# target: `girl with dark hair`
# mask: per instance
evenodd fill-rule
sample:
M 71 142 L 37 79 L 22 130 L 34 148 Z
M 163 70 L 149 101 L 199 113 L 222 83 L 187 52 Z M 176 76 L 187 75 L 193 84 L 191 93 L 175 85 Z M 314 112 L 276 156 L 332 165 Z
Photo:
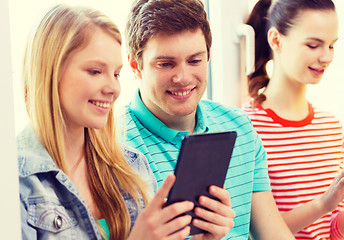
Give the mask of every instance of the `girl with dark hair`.
M 256 33 L 256 43 L 255 72 L 250 75 L 248 81 L 249 93 L 252 99 L 251 103 L 244 105 L 244 109 L 248 114 L 267 151 L 269 172 L 273 194 L 278 207 L 289 227 L 297 239 L 344 239 L 344 227 L 343 200 L 344 196 L 343 149 L 343 136 L 341 124 L 334 116 L 314 106 L 306 100 L 306 89 L 308 84 L 315 84 L 319 82 L 325 71 L 333 59 L 334 45 L 338 37 L 338 21 L 334 3 L 330 0 L 260 0 L 253 9 L 247 22 L 253 27 Z M 273 59 L 273 70 L 270 77 L 267 72 L 266 64 Z

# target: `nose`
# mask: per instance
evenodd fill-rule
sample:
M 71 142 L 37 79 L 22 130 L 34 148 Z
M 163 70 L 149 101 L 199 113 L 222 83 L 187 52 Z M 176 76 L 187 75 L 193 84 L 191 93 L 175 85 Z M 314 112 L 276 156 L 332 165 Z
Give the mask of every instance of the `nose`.
M 104 84 L 102 89 L 102 93 L 106 95 L 110 95 L 113 96 L 114 99 L 117 99 L 120 93 L 121 89 L 120 82 L 118 78 L 114 76 L 106 76 L 105 79 Z
M 189 67 L 185 64 L 180 64 L 179 66 L 175 68 L 175 72 L 172 78 L 172 81 L 176 84 L 184 86 L 186 86 L 190 83 L 191 79 L 191 73 Z
M 334 53 L 333 48 L 325 48 L 322 52 L 322 54 L 319 58 L 319 62 L 323 64 L 327 64 L 327 65 L 331 63 L 333 59 L 334 55 Z

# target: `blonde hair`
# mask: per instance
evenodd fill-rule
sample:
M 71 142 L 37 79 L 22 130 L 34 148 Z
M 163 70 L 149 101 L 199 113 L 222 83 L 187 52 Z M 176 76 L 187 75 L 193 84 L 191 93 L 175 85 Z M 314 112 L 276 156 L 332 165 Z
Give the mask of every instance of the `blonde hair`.
M 26 108 L 30 119 L 34 128 L 48 152 L 58 167 L 67 174 L 63 134 L 65 127 L 58 90 L 58 86 L 62 72 L 68 59 L 75 51 L 79 50 L 87 45 L 94 28 L 98 27 L 115 39 L 121 44 L 121 36 L 117 26 L 106 16 L 100 12 L 90 8 L 80 7 L 70 7 L 63 5 L 56 5 L 47 12 L 39 24 L 32 38 L 27 45 L 24 61 L 24 91 Z M 91 192 L 100 211 L 107 221 L 110 232 L 110 239 L 125 239 L 129 234 L 131 221 L 129 213 L 121 192 L 122 190 L 134 198 L 137 204 L 141 207 L 141 194 L 144 202 L 147 202 L 147 195 L 145 191 L 145 184 L 126 162 L 122 151 L 117 141 L 114 117 L 114 109 L 111 109 L 106 126 L 100 130 L 85 128 L 85 155 L 88 168 Z

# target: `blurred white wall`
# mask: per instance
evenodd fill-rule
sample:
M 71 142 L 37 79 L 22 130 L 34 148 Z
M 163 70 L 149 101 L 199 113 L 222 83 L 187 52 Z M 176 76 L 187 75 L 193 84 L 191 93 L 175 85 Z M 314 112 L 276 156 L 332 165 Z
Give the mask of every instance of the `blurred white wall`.
M 343 106 L 344 98 L 344 75 L 341 71 L 341 69 L 344 69 L 344 0 L 333 0 L 336 6 L 339 20 L 339 39 L 336 43 L 334 47 L 335 52 L 335 56 L 333 61 L 324 75 L 320 83 L 316 85 L 309 86 L 308 93 L 308 98 L 313 104 L 322 108 L 332 113 L 339 118 L 342 124 L 344 124 L 344 110 Z
M 13 94 L 12 75 L 11 53 L 10 32 L 9 23 L 8 0 L 2 0 L 0 3 L 0 28 L 2 34 L 0 40 L 0 74 L 1 78 L 0 99 L 0 114 L 1 118 L 0 131 L 0 150 L 1 154 L 0 163 L 0 187 L 1 191 L 0 206 L 0 238 L 17 240 L 21 239 L 19 203 L 19 188 L 17 171 L 18 167 L 16 157 L 16 152 L 14 122 Z

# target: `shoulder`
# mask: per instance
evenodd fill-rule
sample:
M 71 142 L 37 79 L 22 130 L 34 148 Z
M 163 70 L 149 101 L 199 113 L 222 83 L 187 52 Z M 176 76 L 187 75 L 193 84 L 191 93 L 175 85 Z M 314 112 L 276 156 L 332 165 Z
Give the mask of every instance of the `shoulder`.
M 228 128 L 245 128 L 244 126 L 250 127 L 252 125 L 250 120 L 247 114 L 241 109 L 236 107 L 230 106 L 226 106 L 220 103 L 215 102 L 207 100 L 202 100 L 199 105 L 202 111 L 204 116 L 207 120 L 209 125 L 216 125 L 221 126 Z
M 136 173 L 140 176 L 143 181 L 147 183 L 149 195 L 151 199 L 156 192 L 158 188 L 157 183 L 153 174 L 151 170 L 147 159 L 144 154 L 143 154 L 131 146 L 125 145 L 123 148 L 125 158 L 128 163 Z
M 132 131 L 136 132 L 137 125 L 140 125 L 139 121 L 140 122 L 131 107 L 131 105 L 133 103 L 130 103 L 124 107 L 124 110 L 122 116 L 122 121 L 124 127 L 125 125 L 125 130 L 128 135 L 128 132 L 132 133 Z
M 255 106 L 252 105 L 254 104 L 250 101 L 251 102 L 247 102 L 243 103 L 241 107 L 244 112 L 248 115 L 250 116 L 253 115 L 262 114 L 266 114 L 265 110 L 262 108 L 260 104 L 258 104 Z
M 243 102 L 241 109 L 242 107 L 243 111 L 248 112 L 255 110 L 257 110 L 257 108 L 254 108 L 251 102 L 245 102 L 244 104 Z
M 340 121 L 335 115 L 328 111 L 323 109 L 320 107 L 312 105 L 312 108 L 314 113 L 314 117 L 317 118 L 328 119 L 332 119 L 333 121 L 337 121 L 339 123 Z
M 223 104 L 216 102 L 208 100 L 203 100 L 200 102 L 200 106 L 205 110 L 207 114 L 220 113 L 227 116 L 238 116 L 247 117 L 247 114 L 241 109 L 237 107 L 231 106 L 227 106 Z
M 58 169 L 52 159 L 35 133 L 32 127 L 29 125 L 21 131 L 18 135 L 16 139 L 17 147 L 17 152 L 19 172 L 20 175 L 25 176 L 45 171 L 58 170 Z
M 143 156 L 143 154 L 134 148 L 128 145 L 125 145 L 122 147 L 125 158 L 128 164 L 131 165 L 135 162 L 137 161 L 141 161 Z
M 338 132 L 339 134 L 339 131 L 344 139 L 344 133 L 342 123 L 335 115 L 329 112 L 318 107 L 315 107 L 312 105 L 313 112 L 314 116 L 313 123 L 319 125 L 326 126 L 326 129 L 329 131 L 336 131 Z
M 219 131 L 227 131 L 229 130 L 237 132 L 237 137 L 236 144 L 239 145 L 251 146 L 250 144 L 254 142 L 257 138 L 256 130 L 255 132 L 251 121 L 247 114 L 241 109 L 237 107 L 227 106 L 219 103 L 208 101 L 202 101 L 202 106 L 205 110 L 206 114 L 207 127 L 208 125 L 210 132 Z M 243 149 L 242 147 L 239 149 Z
M 143 171 L 145 172 L 149 172 L 151 170 L 150 169 L 147 158 L 146 159 L 145 155 L 136 149 L 128 145 L 124 145 L 126 146 L 123 146 L 123 151 L 125 158 L 127 162 L 135 171 L 139 172 L 139 173 Z

